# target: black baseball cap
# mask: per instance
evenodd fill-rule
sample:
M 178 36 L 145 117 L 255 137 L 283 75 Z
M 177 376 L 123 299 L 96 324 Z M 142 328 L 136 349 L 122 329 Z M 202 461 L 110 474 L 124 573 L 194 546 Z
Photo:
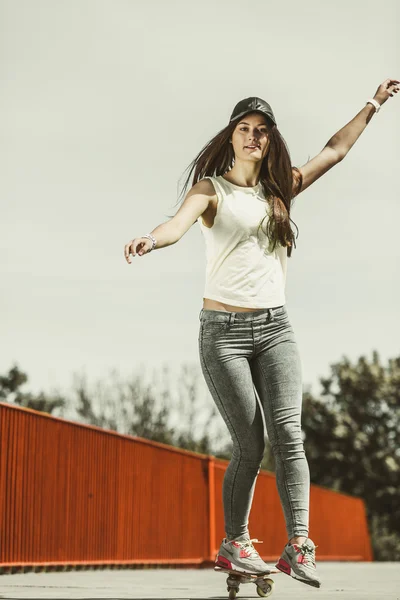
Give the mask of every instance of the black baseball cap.
M 259 112 L 265 115 L 276 125 L 277 125 L 271 106 L 264 100 L 260 98 L 256 97 L 249 97 L 238 102 L 234 108 L 230 118 L 230 122 L 250 112 Z

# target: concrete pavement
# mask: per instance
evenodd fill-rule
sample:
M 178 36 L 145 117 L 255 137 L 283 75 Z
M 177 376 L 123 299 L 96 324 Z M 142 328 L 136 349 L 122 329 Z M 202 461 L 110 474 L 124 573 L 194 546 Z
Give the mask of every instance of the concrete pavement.
M 122 569 L 37 573 L 6 574 L 0 575 L 0 599 L 58 599 L 97 599 L 120 600 L 125 599 L 168 600 L 201 600 L 206 599 L 221 600 L 229 598 L 226 589 L 226 574 L 217 573 L 210 569 Z M 307 600 L 311 599 L 328 600 L 400 600 L 400 563 L 331 563 L 318 563 L 318 569 L 322 579 L 322 585 L 319 590 L 302 584 L 283 574 L 274 574 L 275 588 L 271 598 L 278 600 Z M 237 600 L 259 599 L 254 584 L 241 585 Z

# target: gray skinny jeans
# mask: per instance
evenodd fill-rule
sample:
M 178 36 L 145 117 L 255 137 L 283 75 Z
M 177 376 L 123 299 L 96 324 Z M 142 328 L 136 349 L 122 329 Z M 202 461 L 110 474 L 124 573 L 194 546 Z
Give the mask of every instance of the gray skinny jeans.
M 202 371 L 208 388 L 229 431 L 233 444 L 232 457 L 224 476 L 223 487 L 223 501 L 226 536 L 229 540 L 240 536 L 249 537 L 248 522 L 256 481 L 265 449 L 264 428 L 261 410 L 263 411 L 268 435 L 275 458 L 277 489 L 280 497 L 289 539 L 295 536 L 309 536 L 309 503 L 310 477 L 308 464 L 304 450 L 301 431 L 302 371 L 298 348 L 285 306 L 246 312 L 233 312 L 205 309 L 200 310 L 199 351 Z

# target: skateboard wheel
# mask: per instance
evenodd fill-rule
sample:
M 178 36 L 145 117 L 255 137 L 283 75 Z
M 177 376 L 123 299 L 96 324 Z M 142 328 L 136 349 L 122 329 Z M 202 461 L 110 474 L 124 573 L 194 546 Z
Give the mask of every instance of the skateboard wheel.
M 270 596 L 273 592 L 274 582 L 270 579 L 266 579 L 262 587 L 259 585 L 256 586 L 257 593 L 260 597 L 264 597 L 265 598 Z
M 237 589 L 235 588 L 228 588 L 229 596 L 229 600 L 234 600 L 236 598 L 237 594 Z

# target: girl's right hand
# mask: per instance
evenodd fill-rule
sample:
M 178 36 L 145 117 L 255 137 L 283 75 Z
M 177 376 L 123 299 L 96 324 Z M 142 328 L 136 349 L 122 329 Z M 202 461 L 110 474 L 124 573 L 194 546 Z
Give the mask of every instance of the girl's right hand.
M 137 254 L 140 256 L 149 252 L 152 247 L 152 243 L 151 239 L 147 238 L 135 238 L 125 245 L 124 250 L 124 255 L 126 260 L 130 265 L 131 260 L 129 255 L 135 256 Z

